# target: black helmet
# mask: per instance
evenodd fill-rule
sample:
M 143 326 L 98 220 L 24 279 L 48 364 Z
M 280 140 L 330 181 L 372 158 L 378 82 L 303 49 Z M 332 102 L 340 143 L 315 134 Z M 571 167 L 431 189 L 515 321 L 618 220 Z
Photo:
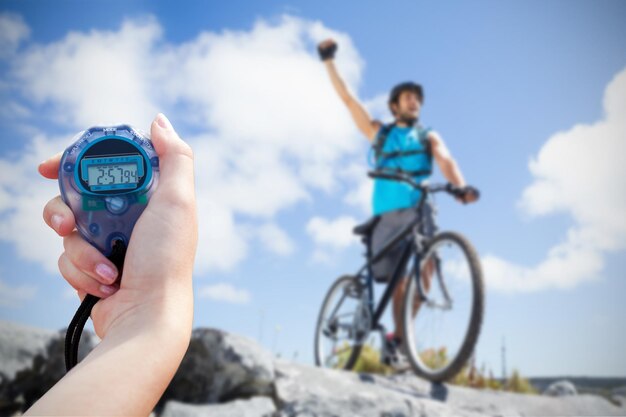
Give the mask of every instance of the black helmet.
M 415 93 L 420 103 L 423 104 L 424 98 L 422 85 L 412 82 L 404 82 L 395 86 L 391 91 L 389 96 L 388 103 L 389 109 L 393 112 L 391 105 L 392 103 L 397 104 L 400 96 L 402 92 L 406 91 L 410 91 Z

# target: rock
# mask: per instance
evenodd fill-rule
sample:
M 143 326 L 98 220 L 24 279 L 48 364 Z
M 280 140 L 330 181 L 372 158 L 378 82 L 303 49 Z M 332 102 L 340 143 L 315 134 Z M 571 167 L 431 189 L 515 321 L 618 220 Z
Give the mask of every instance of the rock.
M 411 390 L 405 391 L 399 386 L 393 390 L 377 384 L 378 377 L 365 374 L 361 375 L 349 372 L 315 368 L 277 361 L 276 397 L 280 416 L 355 416 L 366 417 L 441 416 L 477 416 L 481 414 L 446 405 L 430 398 L 427 393 L 419 393 Z
M 214 329 L 199 328 L 193 331 L 189 348 L 176 374 L 161 400 L 160 406 L 169 400 L 175 400 L 187 403 L 214 403 L 226 401 L 236 398 L 245 398 L 257 395 L 271 395 L 273 391 L 274 370 L 273 359 L 270 353 L 264 350 L 252 340 L 239 336 L 230 334 Z
M 562 381 L 557 381 L 551 384 L 544 390 L 543 395 L 558 397 L 576 395 L 578 395 L 578 392 L 574 384 L 567 380 L 560 380 Z
M 64 353 L 65 345 L 65 329 L 53 335 L 48 341 L 44 350 L 34 355 L 29 365 L 16 372 L 13 378 L 4 382 L 0 395 L 0 403 L 8 409 L 16 408 L 22 411 L 26 410 L 66 374 Z M 83 359 L 95 346 L 97 338 L 90 332 L 86 331 L 82 335 L 79 350 L 79 360 Z
M 56 332 L 38 329 L 12 323 L 0 320 L 0 373 L 5 375 L 6 378 L 13 379 L 17 371 L 31 366 L 32 361 L 35 356 L 44 352 L 46 345 L 56 334 Z
M 198 416 L 217 417 L 271 417 L 276 410 L 274 403 L 269 397 L 255 397 L 248 400 L 238 400 L 227 403 L 215 405 L 196 405 L 186 404 L 175 401 L 168 401 L 159 417 L 194 417 Z
M 611 393 L 611 399 L 612 399 L 614 403 L 619 404 L 622 408 L 626 410 L 626 386 L 622 386 L 620 387 L 614 388 Z
M 580 416 L 623 415 L 623 410 L 601 397 L 592 395 L 581 395 L 558 398 L 476 389 L 431 383 L 408 373 L 389 377 L 313 368 L 277 360 L 276 365 L 276 398 L 280 416 L 424 416 L 474 416 L 478 415 L 501 416 L 543 415 Z
M 214 416 L 357 416 L 361 417 L 442 416 L 524 416 L 528 415 L 565 416 L 626 415 L 626 406 L 623 400 L 624 389 L 615 389 L 612 393 L 616 405 L 597 395 L 569 395 L 558 397 L 543 395 L 527 395 L 430 383 L 410 373 L 388 376 L 364 374 L 323 369 L 277 360 L 251 340 L 212 329 L 196 329 L 193 333 L 189 349 L 176 375 L 159 404 L 154 415 L 177 416 L 209 415 Z M 25 410 L 65 374 L 64 359 L 64 332 L 34 333 L 30 329 L 0 323 L 0 330 L 8 330 L 0 334 L 0 353 L 8 357 L 0 357 L 1 369 L 17 369 L 11 378 L 0 372 L 0 415 L 11 415 Z M 80 357 L 84 356 L 96 343 L 95 337 L 86 331 L 81 344 Z M 36 346 L 19 353 L 19 340 L 25 340 L 24 346 Z M 47 343 L 41 343 L 48 334 Z

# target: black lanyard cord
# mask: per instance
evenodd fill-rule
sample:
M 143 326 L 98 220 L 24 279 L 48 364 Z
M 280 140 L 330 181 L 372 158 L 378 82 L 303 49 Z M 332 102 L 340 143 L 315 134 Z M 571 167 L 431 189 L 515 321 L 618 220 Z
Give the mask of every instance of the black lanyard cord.
M 65 344 L 65 357 L 66 371 L 69 372 L 78 362 L 78 352 L 80 339 L 85 325 L 91 314 L 93 308 L 100 298 L 91 294 L 87 294 L 83 300 L 69 325 L 66 333 Z M 117 240 L 113 245 L 112 251 L 108 259 L 115 264 L 119 272 L 119 277 L 121 278 L 126 250 L 126 246 L 121 240 Z

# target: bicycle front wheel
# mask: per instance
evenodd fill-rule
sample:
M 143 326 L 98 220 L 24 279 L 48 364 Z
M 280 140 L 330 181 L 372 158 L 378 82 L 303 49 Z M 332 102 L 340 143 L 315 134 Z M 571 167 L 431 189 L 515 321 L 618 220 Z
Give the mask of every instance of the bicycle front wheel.
M 462 235 L 452 232 L 444 232 L 436 235 L 428 244 L 418 268 L 411 269 L 420 272 L 412 274 L 404 296 L 403 315 L 404 346 L 414 371 L 418 375 L 432 381 L 439 382 L 451 379 L 462 369 L 472 354 L 481 328 L 484 306 L 484 289 L 482 273 L 478 256 L 472 246 Z
M 316 365 L 322 367 L 349 370 L 353 368 L 361 352 L 363 340 L 369 332 L 370 323 L 367 319 L 368 315 L 366 307 L 363 302 L 365 287 L 356 277 L 347 275 L 337 279 L 330 288 L 325 298 L 320 311 L 316 327 L 314 352 Z

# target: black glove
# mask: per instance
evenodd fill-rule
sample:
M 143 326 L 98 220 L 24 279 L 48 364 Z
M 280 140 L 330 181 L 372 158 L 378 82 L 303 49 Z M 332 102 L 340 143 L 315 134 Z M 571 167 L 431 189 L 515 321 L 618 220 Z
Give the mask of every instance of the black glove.
M 318 52 L 321 60 L 324 61 L 331 59 L 333 59 L 338 47 L 336 43 L 335 43 L 323 48 L 320 46 L 318 46 Z
M 478 189 L 472 186 L 467 186 L 461 188 L 461 194 L 459 197 L 464 201 L 462 202 L 467 203 L 467 199 L 470 195 L 474 197 L 474 201 L 478 200 L 480 197 L 480 193 Z

